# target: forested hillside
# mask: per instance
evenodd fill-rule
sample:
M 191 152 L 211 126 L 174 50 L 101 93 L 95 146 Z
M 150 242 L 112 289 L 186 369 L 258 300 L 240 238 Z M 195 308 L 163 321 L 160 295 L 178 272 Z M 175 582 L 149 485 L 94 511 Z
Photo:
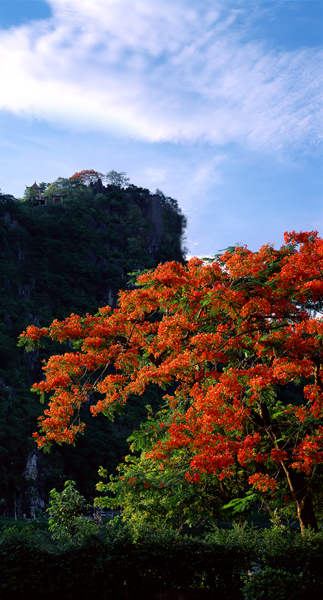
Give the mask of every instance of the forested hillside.
M 18 335 L 30 324 L 46 326 L 55 318 L 61 319 L 73 312 L 84 316 L 85 312 L 95 313 L 100 306 L 116 304 L 118 290 L 126 287 L 130 279 L 128 273 L 154 267 L 159 263 L 171 260 L 185 262 L 181 243 L 186 221 L 175 200 L 166 197 L 159 191 L 153 195 L 148 190 L 134 186 L 103 185 L 101 179 L 86 181 L 76 177 L 69 180 L 59 179 L 52 184 L 42 184 L 42 188 L 52 193 L 51 200 L 46 205 L 33 195 L 30 188 L 21 201 L 7 195 L 0 195 L 0 312 L 0 513 L 12 516 L 15 511 L 29 515 L 41 509 L 50 489 L 55 486 L 61 487 L 65 478 L 75 479 L 81 492 L 89 498 L 93 495 L 99 464 L 113 471 L 128 447 L 124 440 L 146 414 L 145 404 L 158 403 L 158 397 L 152 388 L 147 396 L 130 404 L 126 413 L 118 418 L 113 424 L 103 417 L 97 417 L 94 424 L 88 418 L 87 434 L 77 442 L 76 447 L 56 447 L 49 456 L 37 451 L 30 435 L 37 428 L 37 418 L 42 409 L 38 397 L 30 392 L 31 383 L 42 378 L 41 361 L 47 357 L 46 349 L 27 353 L 17 346 Z M 61 193 L 60 204 L 54 202 L 57 191 Z

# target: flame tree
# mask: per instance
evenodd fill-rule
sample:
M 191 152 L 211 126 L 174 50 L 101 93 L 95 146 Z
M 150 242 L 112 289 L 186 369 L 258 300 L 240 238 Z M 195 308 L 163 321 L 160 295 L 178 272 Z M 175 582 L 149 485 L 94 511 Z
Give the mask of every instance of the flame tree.
M 72 177 L 71 176 L 69 181 L 83 183 L 81 184 L 88 185 L 96 181 L 100 178 L 102 179 L 104 178 L 104 174 L 96 171 L 92 169 L 87 169 L 79 172 L 76 172 Z
M 148 452 L 146 458 L 162 465 L 170 464 L 176 453 L 183 450 L 190 459 L 185 474 L 186 481 L 198 485 L 205 474 L 211 474 L 221 480 L 231 480 L 236 465 L 247 473 L 249 486 L 261 493 L 274 495 L 278 485 L 284 487 L 295 501 L 301 528 L 317 528 L 312 495 L 313 483 L 323 460 L 323 394 L 322 367 L 323 321 L 320 315 L 323 304 L 323 241 L 316 232 L 296 233 L 285 233 L 285 243 L 278 251 L 270 244 L 262 246 L 257 253 L 245 247 L 231 248 L 208 264 L 194 257 L 186 266 L 173 262 L 167 263 L 139 276 L 136 290 L 120 292 L 118 308 L 113 311 L 108 307 L 101 308 L 97 315 L 81 317 L 73 314 L 62 322 L 54 321 L 49 328 L 28 327 L 21 337 L 21 343 L 33 348 L 41 344 L 43 337 L 73 344 L 73 351 L 51 357 L 44 366 L 45 379 L 33 386 L 38 393 L 50 396 L 49 405 L 40 418 L 40 433 L 33 434 L 39 447 L 47 447 L 54 441 L 71 443 L 84 428 L 79 416 L 80 405 L 90 400 L 93 417 L 101 412 L 109 416 L 132 395 L 141 395 L 151 382 L 165 390 L 164 400 L 168 408 L 164 426 L 165 433 Z M 277 398 L 277 388 L 299 380 L 303 382 L 302 402 L 286 404 Z

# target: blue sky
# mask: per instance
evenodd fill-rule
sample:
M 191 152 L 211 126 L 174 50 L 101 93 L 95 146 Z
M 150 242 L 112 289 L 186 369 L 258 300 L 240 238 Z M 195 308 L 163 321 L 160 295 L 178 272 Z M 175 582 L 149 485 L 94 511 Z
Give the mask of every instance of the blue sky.
M 105 173 L 113 169 L 126 172 L 133 184 L 154 190 L 158 188 L 177 199 L 188 220 L 186 244 L 190 254 L 209 255 L 236 243 L 247 244 L 253 251 L 269 241 L 281 245 L 284 230 L 322 230 L 323 218 L 322 139 L 322 75 L 323 1 L 317 0 L 0 0 L 0 189 L 21 198 L 26 185 L 42 181 L 53 182 L 58 176 L 69 177 L 76 171 L 92 168 Z

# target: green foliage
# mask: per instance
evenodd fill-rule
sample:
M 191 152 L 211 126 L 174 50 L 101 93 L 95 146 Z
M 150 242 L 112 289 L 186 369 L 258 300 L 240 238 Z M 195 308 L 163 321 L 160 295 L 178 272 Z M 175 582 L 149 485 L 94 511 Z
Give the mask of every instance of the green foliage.
M 28 527 L 33 529 L 37 529 L 43 531 L 48 531 L 48 519 L 43 517 L 37 518 L 31 520 L 23 517 L 19 517 L 15 521 L 14 518 L 0 518 L 0 531 L 10 528 L 14 528 L 16 530 L 20 530 Z
M 53 600 L 61 595 L 67 600 L 88 599 L 95 597 L 123 599 L 130 597 L 140 600 L 153 598 L 158 591 L 177 590 L 211 590 L 219 597 L 237 594 L 243 589 L 245 600 L 274 599 L 287 600 L 298 597 L 298 593 L 304 591 L 308 597 L 318 597 L 323 590 L 322 565 L 323 537 L 321 533 L 307 535 L 306 539 L 295 533 L 259 531 L 245 527 L 236 527 L 231 530 L 217 530 L 204 539 L 181 535 L 171 530 L 160 530 L 143 525 L 135 531 L 117 517 L 106 526 L 86 531 L 83 536 L 72 536 L 68 544 L 62 539 L 53 540 L 48 534 L 37 531 L 30 527 L 18 532 L 13 528 L 5 531 L 0 538 L 0 596 L 6 600 L 15 597 Z M 272 563 L 273 555 L 279 567 Z
M 229 503 L 223 506 L 223 509 L 227 509 L 231 510 L 233 514 L 240 513 L 244 513 L 249 511 L 251 506 L 259 499 L 260 495 L 256 493 L 252 490 L 249 490 L 244 498 L 236 498 L 232 499 Z
M 262 569 L 266 568 L 279 569 L 283 567 L 288 573 L 300 577 L 301 584 L 316 591 L 323 590 L 323 580 L 321 566 L 323 563 L 323 532 L 314 533 L 313 531 L 307 530 L 301 535 L 283 527 L 274 527 L 264 531 L 259 538 L 257 553 L 257 564 Z
M 246 582 L 242 589 L 243 589 L 244 600 L 298 600 L 300 597 L 300 579 L 297 575 L 293 575 L 282 569 L 273 569 L 269 567 L 262 570 L 254 572 L 250 577 L 249 581 Z
M 84 497 L 76 490 L 74 481 L 66 481 L 62 493 L 53 488 L 50 493 L 50 498 L 49 507 L 47 511 L 49 515 L 49 529 L 54 539 L 66 536 L 73 536 L 81 530 L 84 522 L 83 515 L 88 506 Z
M 77 187 L 81 187 L 82 184 L 79 181 L 75 182 L 72 181 L 68 178 L 64 178 L 60 177 L 52 183 L 50 184 L 46 184 L 46 195 L 52 195 L 50 194 L 60 193 L 64 194 L 73 189 L 77 186 Z M 40 187 L 42 187 L 42 184 L 40 184 Z
M 316 533 L 308 529 L 301 534 L 283 526 L 260 529 L 249 527 L 245 523 L 241 526 L 235 524 L 232 529 L 226 530 L 213 526 L 211 532 L 205 537 L 209 543 L 216 542 L 230 548 L 236 548 L 243 556 L 244 563 L 245 583 L 250 582 L 250 575 L 254 575 L 267 569 L 278 570 L 283 569 L 287 578 L 291 576 L 291 580 L 297 581 L 300 589 L 305 588 L 313 591 L 313 594 L 323 590 L 323 579 L 321 567 L 323 559 L 323 531 Z M 253 589 L 251 582 L 249 590 Z M 260 582 L 262 579 L 259 574 Z
M 131 179 L 126 177 L 126 173 L 124 172 L 117 172 L 114 170 L 110 170 L 106 175 L 106 179 L 109 184 L 115 185 L 120 187 L 123 188 L 128 186 L 130 180 Z
M 200 482 L 190 482 L 185 476 L 188 470 L 191 456 L 187 449 L 179 449 L 169 458 L 159 463 L 150 458 L 149 453 L 167 434 L 167 426 L 171 418 L 171 411 L 168 405 L 156 412 L 148 405 L 148 415 L 143 415 L 141 425 L 127 440 L 130 445 L 131 455 L 127 455 L 117 468 L 118 475 L 111 475 L 108 483 L 100 482 L 95 488 L 104 495 L 96 499 L 96 503 L 103 508 L 115 508 L 122 507 L 123 517 L 135 530 L 142 525 L 153 525 L 161 529 L 172 527 L 180 531 L 185 527 L 199 526 L 223 517 L 222 505 L 241 490 L 247 482 L 243 472 L 236 474 L 235 480 L 229 484 L 220 481 L 216 475 L 202 474 Z M 103 477 L 107 477 L 107 470 L 101 467 L 99 473 Z

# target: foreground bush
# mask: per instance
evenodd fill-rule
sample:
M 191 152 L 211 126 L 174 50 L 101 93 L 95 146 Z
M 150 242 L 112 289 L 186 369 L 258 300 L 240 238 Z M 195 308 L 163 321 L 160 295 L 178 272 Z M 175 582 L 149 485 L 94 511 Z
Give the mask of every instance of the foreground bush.
M 260 571 L 255 572 L 245 584 L 243 588 L 244 600 L 298 600 L 300 597 L 300 582 L 298 577 L 287 572 L 283 569 L 273 569 L 268 567 Z
M 258 531 L 254 528 L 238 527 L 228 531 L 216 530 L 204 538 L 184 536 L 169 530 L 159 531 L 152 528 L 143 528 L 135 532 L 116 518 L 107 526 L 82 532 L 70 538 L 54 539 L 46 532 L 37 531 L 30 527 L 20 531 L 13 528 L 4 531 L 0 541 L 0 600 L 26 599 L 57 599 L 60 595 L 68 600 L 93 598 L 99 596 L 106 599 L 125 598 L 124 591 L 132 598 L 153 598 L 156 590 L 213 590 L 217 598 L 225 598 L 229 592 L 243 590 L 245 600 L 289 600 L 291 591 L 306 589 L 317 595 L 323 588 L 323 533 L 308 533 L 305 537 L 282 530 Z M 298 598 L 295 591 L 293 598 Z

